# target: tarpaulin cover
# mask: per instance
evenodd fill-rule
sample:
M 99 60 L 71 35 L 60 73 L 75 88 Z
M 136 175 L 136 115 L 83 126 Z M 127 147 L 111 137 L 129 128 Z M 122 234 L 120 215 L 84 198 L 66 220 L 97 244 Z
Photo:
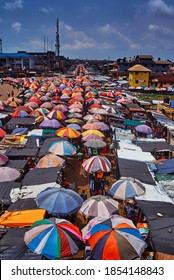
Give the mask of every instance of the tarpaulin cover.
M 58 177 L 58 172 L 60 172 L 61 168 L 62 167 L 51 167 L 49 168 L 41 168 L 33 169 L 29 170 L 29 171 L 25 176 L 22 182 L 22 184 L 23 186 L 36 185 L 44 184 L 52 182 L 56 182 L 56 181 Z
M 150 230 L 150 239 L 154 250 L 160 252 L 168 254 L 174 255 L 174 205 L 173 203 L 152 201 L 143 201 L 137 200 L 138 205 L 146 217 L 147 218 L 148 226 Z
M 10 195 L 11 190 L 14 188 L 21 188 L 21 183 L 17 182 L 0 182 L 0 204 L 2 205 L 9 206 L 11 202 Z
M 11 212 L 9 211 L 5 211 L 5 212 L 0 218 L 0 225 L 6 226 L 9 227 L 20 227 L 31 226 L 35 221 L 39 220 L 44 219 L 46 212 L 44 209 L 35 209 L 33 210 L 24 210 Z
M 146 163 L 142 162 L 135 161 L 131 160 L 122 159 L 118 159 L 118 163 L 119 171 L 121 177 L 131 177 L 136 179 L 144 183 L 152 185 L 155 185 L 155 181 L 152 176 L 148 168 Z
M 35 198 L 28 198 L 24 199 L 19 199 L 15 202 L 10 205 L 7 210 L 10 211 L 25 210 L 37 209 L 38 208 L 36 203 L 34 199 Z
M 165 161 L 162 163 L 160 163 L 156 165 L 157 169 L 157 173 L 160 174 L 165 174 L 174 173 L 174 158 L 170 159 L 169 159 Z
M 5 229 L 6 231 L 7 232 L 3 234 L 0 239 L 0 260 L 19 260 L 17 259 L 26 260 L 39 260 L 43 259 L 42 255 L 38 255 L 31 252 L 25 244 L 24 241 L 24 236 L 25 232 L 30 228 L 26 227 L 24 228 L 11 228 Z

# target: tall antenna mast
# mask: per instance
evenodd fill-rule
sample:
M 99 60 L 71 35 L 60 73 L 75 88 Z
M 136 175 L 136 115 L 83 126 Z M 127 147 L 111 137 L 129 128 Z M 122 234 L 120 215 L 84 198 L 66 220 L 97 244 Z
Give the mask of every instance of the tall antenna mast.
M 55 52 L 56 56 L 59 56 L 60 54 L 60 49 L 59 34 L 59 21 L 57 17 L 56 30 L 56 37 Z
M 2 39 L 0 37 L 0 53 L 2 53 Z

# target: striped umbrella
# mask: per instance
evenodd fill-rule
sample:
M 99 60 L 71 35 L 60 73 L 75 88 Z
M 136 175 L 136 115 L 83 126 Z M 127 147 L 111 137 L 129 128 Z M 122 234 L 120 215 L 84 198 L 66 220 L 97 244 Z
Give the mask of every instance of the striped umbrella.
M 132 260 L 140 257 L 146 248 L 146 244 L 142 238 L 139 231 L 135 226 L 131 220 L 123 218 L 119 218 L 111 217 L 113 218 L 107 219 L 100 223 L 93 226 L 90 232 L 90 237 L 88 240 L 91 250 L 91 255 L 93 259 L 100 260 Z
M 97 155 L 98 156 L 93 156 L 86 160 L 82 163 L 82 167 L 86 172 L 91 173 L 100 171 L 105 172 L 110 172 L 111 170 L 111 164 L 109 160 L 105 156 Z
M 54 110 L 52 111 L 49 113 L 48 113 L 47 117 L 51 119 L 62 120 L 66 119 L 66 117 L 62 111 Z
M 87 123 L 81 127 L 83 128 L 81 129 L 88 130 L 99 130 L 100 128 L 98 124 L 98 122 L 95 122 L 91 123 Z
M 108 193 L 110 195 L 114 198 L 123 200 L 127 200 L 136 196 L 137 196 L 141 195 L 145 193 L 145 188 L 142 183 L 138 180 L 134 178 L 128 177 L 121 177 L 120 180 L 116 181 L 112 186 Z
M 113 214 L 118 212 L 118 202 L 110 197 L 108 196 L 101 195 L 97 195 L 91 197 L 85 201 L 83 203 L 80 209 L 79 208 L 79 213 L 88 218 L 93 218 L 99 216 L 103 216 Z
M 86 141 L 84 144 L 84 146 L 91 148 L 100 149 L 104 147 L 106 147 L 106 142 L 103 141 L 99 139 L 93 139 Z
M 35 168 L 47 168 L 52 167 L 63 166 L 65 164 L 65 160 L 58 156 L 54 154 L 47 154 L 41 158 L 37 164 Z
M 40 220 L 34 223 L 29 230 L 25 233 L 24 240 L 29 249 L 33 252 L 37 254 L 42 254 L 47 258 L 52 260 L 73 255 L 78 251 L 83 242 L 82 236 L 78 226 L 75 225 L 64 219 L 50 218 L 52 219 L 48 219 Z
M 48 151 L 54 154 L 62 156 L 70 156 L 75 155 L 77 150 L 75 146 L 71 143 L 67 141 L 56 141 L 58 142 L 53 142 L 49 148 L 49 150 Z
M 95 129 L 91 129 L 89 130 L 88 130 L 82 133 L 83 136 L 90 135 L 88 134 L 93 134 L 97 135 L 101 137 L 105 137 L 105 135 L 100 131 Z
M 6 164 L 8 161 L 9 160 L 7 156 L 0 152 L 0 166 Z
M 75 124 L 68 124 L 67 127 L 72 128 L 79 131 L 80 130 L 81 132 L 81 126 L 77 124 L 73 123 Z
M 72 128 L 66 127 L 62 127 L 64 128 L 61 128 L 56 131 L 56 135 L 60 137 L 67 137 L 71 139 L 73 138 L 77 138 L 81 136 L 81 133 L 78 131 Z
M 86 141 L 94 139 L 103 140 L 103 138 L 97 135 L 93 134 L 90 134 L 85 136 L 81 139 L 84 141 Z

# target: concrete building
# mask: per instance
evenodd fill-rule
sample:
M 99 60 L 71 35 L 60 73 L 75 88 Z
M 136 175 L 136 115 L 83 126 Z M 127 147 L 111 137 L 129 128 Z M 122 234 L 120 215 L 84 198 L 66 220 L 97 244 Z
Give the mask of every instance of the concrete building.
M 129 84 L 131 87 L 135 87 L 135 88 L 140 86 L 149 86 L 149 78 L 151 70 L 139 64 L 137 64 L 132 67 L 128 69 L 129 73 Z

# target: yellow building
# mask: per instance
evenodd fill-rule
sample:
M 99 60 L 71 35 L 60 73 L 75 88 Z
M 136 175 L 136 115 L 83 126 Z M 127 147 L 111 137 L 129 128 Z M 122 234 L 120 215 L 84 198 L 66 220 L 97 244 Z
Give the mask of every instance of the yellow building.
M 132 67 L 128 69 L 129 73 L 129 85 L 132 87 L 134 87 L 149 86 L 149 78 L 151 70 L 139 64 L 137 64 Z

